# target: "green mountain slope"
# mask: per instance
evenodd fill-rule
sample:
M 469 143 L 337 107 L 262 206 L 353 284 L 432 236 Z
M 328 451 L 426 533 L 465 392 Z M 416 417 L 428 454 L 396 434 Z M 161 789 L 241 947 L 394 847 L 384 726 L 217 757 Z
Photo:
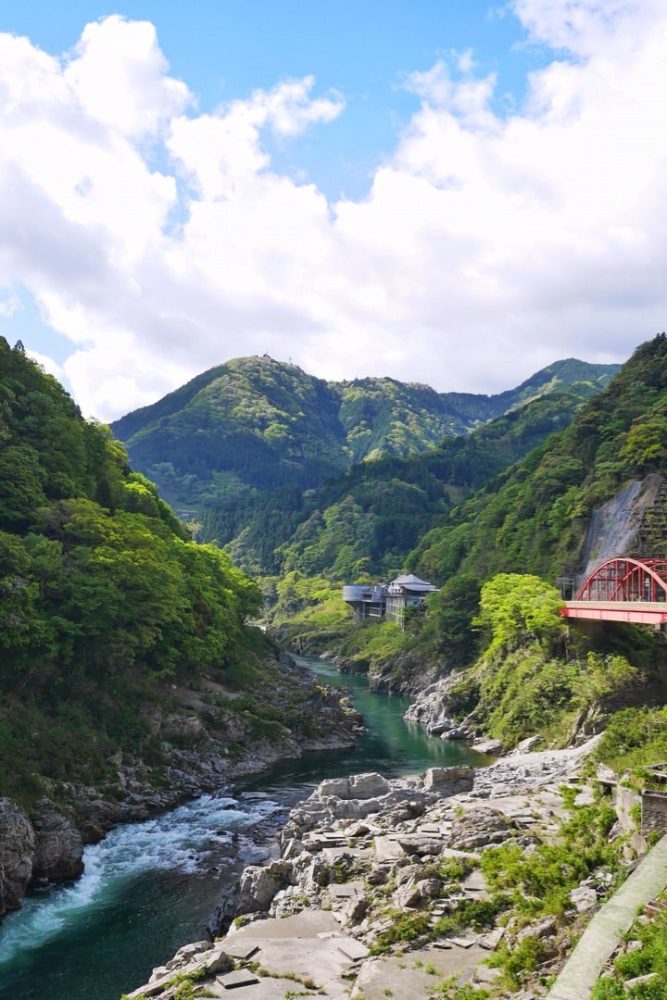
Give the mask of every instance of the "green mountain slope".
M 460 572 L 472 572 L 481 580 L 497 572 L 530 572 L 553 578 L 563 572 L 574 572 L 579 567 L 586 530 L 593 510 L 612 498 L 628 481 L 667 471 L 667 340 L 663 333 L 639 348 L 606 389 L 584 405 L 570 426 L 451 513 L 444 525 L 428 532 L 407 560 L 410 568 L 441 581 Z M 660 555 L 666 551 L 664 539 L 657 543 Z
M 334 728 L 346 723 L 338 703 L 278 664 L 272 644 L 257 630 L 246 627 L 245 619 L 259 611 L 260 591 L 218 547 L 196 544 L 148 479 L 130 469 L 124 449 L 103 426 L 86 421 L 57 381 L 0 337 L 0 798 L 11 795 L 30 808 L 44 795 L 58 796 L 63 808 L 83 811 L 75 817 L 88 836 L 131 814 L 143 797 L 157 807 L 195 790 L 262 742 L 264 759 L 297 752 L 299 739 L 313 740 L 323 707 Z M 61 782 L 93 784 L 102 803 L 100 828 L 90 822 L 90 803 L 73 801 L 77 790 Z M 192 769 L 181 785 L 174 774 L 166 783 L 164 769 L 177 761 L 179 774 Z M 121 785 L 119 766 L 134 768 L 131 786 Z M 5 907 L 3 869 L 0 873 L 0 915 Z M 132 787 L 135 806 L 124 802 Z
M 359 463 L 328 482 L 303 504 L 303 510 L 312 509 L 289 539 L 276 550 L 276 565 L 282 573 L 294 570 L 308 576 L 320 574 L 336 580 L 356 578 L 368 574 L 386 579 L 399 573 L 409 551 L 431 526 L 441 523 L 454 505 L 544 441 L 550 434 L 568 425 L 583 399 L 576 391 L 555 391 L 495 419 L 466 436 L 446 440 L 439 448 L 403 459 L 384 457 L 373 462 Z M 241 540 L 247 545 L 254 540 L 255 523 L 251 520 Z M 232 553 L 241 558 L 239 542 L 231 546 Z M 266 529 L 263 524 L 257 524 L 256 536 Z
M 130 414 L 111 425 L 115 434 L 126 443 L 132 464 L 155 480 L 166 499 L 177 509 L 201 521 L 200 537 L 231 545 L 237 559 L 252 571 L 273 572 L 277 568 L 273 550 L 287 540 L 312 509 L 307 492 L 358 461 L 389 455 L 400 457 L 434 448 L 445 437 L 463 434 L 492 418 L 563 387 L 586 396 L 604 386 L 617 367 L 593 365 L 573 360 L 554 363 L 513 390 L 494 396 L 437 392 L 425 386 L 401 383 L 392 379 L 368 379 L 330 384 L 310 376 L 297 367 L 265 356 L 235 360 L 206 372 L 157 403 Z

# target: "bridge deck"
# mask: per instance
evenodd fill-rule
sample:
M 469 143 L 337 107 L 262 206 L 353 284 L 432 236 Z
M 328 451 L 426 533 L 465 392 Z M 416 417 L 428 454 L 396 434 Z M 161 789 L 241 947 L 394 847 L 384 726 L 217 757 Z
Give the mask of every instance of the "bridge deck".
M 567 601 L 561 612 L 563 617 L 575 619 L 617 621 L 651 625 L 655 627 L 667 625 L 667 602 L 612 601 L 584 600 L 582 601 Z

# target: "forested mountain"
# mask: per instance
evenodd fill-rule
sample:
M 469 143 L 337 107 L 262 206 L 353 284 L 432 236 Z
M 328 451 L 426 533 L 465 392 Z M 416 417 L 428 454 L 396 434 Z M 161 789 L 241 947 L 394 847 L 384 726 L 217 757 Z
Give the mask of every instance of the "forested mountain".
M 358 461 L 405 456 L 430 450 L 446 437 L 464 434 L 489 420 L 563 388 L 582 398 L 601 389 L 618 366 L 591 365 L 571 359 L 550 365 L 513 390 L 493 396 L 437 392 L 425 386 L 373 378 L 330 384 L 306 374 L 295 365 L 280 363 L 266 356 L 238 359 L 208 371 L 154 405 L 133 412 L 111 426 L 115 434 L 126 443 L 133 464 L 155 480 L 173 507 L 200 522 L 199 537 L 230 546 L 236 559 L 253 572 L 277 572 L 282 560 L 273 556 L 274 548 L 288 541 L 297 527 L 320 505 L 309 492 Z M 411 545 L 417 536 L 413 533 L 398 546 Z M 441 489 L 438 510 L 449 502 Z M 404 495 L 409 509 L 413 498 L 410 489 Z
M 289 538 L 272 553 L 261 548 L 272 533 L 264 509 L 249 518 L 240 537 L 229 547 L 235 558 L 248 563 L 248 553 L 263 552 L 265 564 L 283 573 L 294 570 L 309 576 L 322 574 L 334 580 L 353 580 L 368 574 L 387 579 L 402 570 L 407 554 L 431 526 L 441 523 L 454 505 L 544 441 L 548 435 L 566 426 L 582 402 L 583 389 L 552 392 L 487 423 L 469 435 L 445 440 L 441 447 L 403 459 L 384 457 L 373 462 L 358 463 L 306 497 L 301 504 L 301 522 Z M 275 509 L 270 514 L 276 529 Z
M 530 572 L 553 578 L 560 573 L 575 572 L 580 566 L 584 540 L 592 512 L 611 498 L 629 481 L 642 479 L 652 472 L 665 474 L 667 463 L 667 338 L 663 333 L 640 347 L 604 391 L 586 403 L 569 426 L 450 513 L 445 524 L 428 532 L 408 558 L 408 567 L 442 581 L 460 572 L 472 572 L 482 580 L 497 572 Z M 665 537 L 653 541 L 654 555 L 667 554 Z
M 176 683 L 194 684 L 205 674 L 231 677 L 235 686 L 248 689 L 256 675 L 252 663 L 267 651 L 259 634 L 247 630 L 243 621 L 258 610 L 260 595 L 257 586 L 231 563 L 229 556 L 217 547 L 195 544 L 150 481 L 130 469 L 124 449 L 103 426 L 85 421 L 60 384 L 0 337 L 0 797 L 11 793 L 25 801 L 40 788 L 35 777 L 92 781 L 105 775 L 117 781 L 109 756 L 123 749 L 158 759 L 167 736 L 159 736 L 159 717 L 178 719 L 178 705 L 172 705 Z M 232 738 L 238 741 L 244 726 L 253 724 L 252 699 L 245 698 L 243 724 Z

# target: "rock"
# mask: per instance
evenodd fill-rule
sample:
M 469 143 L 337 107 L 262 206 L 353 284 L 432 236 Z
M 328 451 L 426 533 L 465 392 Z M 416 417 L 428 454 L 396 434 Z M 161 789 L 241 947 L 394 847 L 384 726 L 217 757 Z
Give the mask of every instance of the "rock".
M 570 898 L 577 911 L 581 913 L 588 912 L 596 908 L 597 904 L 597 893 L 591 886 L 582 886 L 570 892 Z
M 539 735 L 535 735 L 520 741 L 508 756 L 511 757 L 518 756 L 529 752 L 533 750 L 535 746 L 539 744 L 541 738 Z
M 557 927 L 556 917 L 550 916 L 535 924 L 527 926 L 520 931 L 517 936 L 517 942 L 519 943 L 529 938 L 537 938 L 542 939 L 555 932 Z
M 36 837 L 32 876 L 32 880 L 61 880 L 77 878 L 83 873 L 83 842 L 81 834 L 71 821 L 46 797 L 38 801 L 33 818 L 33 825 Z
M 511 837 L 518 829 L 516 823 L 499 810 L 485 807 L 470 810 L 463 815 L 454 819 L 450 837 L 451 846 L 462 850 L 467 850 L 499 844 Z
M 398 888 L 394 895 L 394 899 L 398 908 L 412 908 L 418 906 L 424 902 L 438 897 L 442 888 L 442 880 L 434 878 L 428 878 L 412 883 L 408 883 Z
M 478 942 L 481 947 L 487 950 L 494 950 L 500 944 L 506 933 L 506 929 L 503 927 L 496 927 L 491 931 L 481 936 Z
M 256 984 L 260 982 L 257 976 L 246 970 L 235 970 L 217 978 L 217 982 L 227 990 L 232 990 Z
M 225 950 L 223 945 L 214 950 L 208 955 L 205 956 L 205 961 L 203 966 L 207 975 L 215 975 L 219 973 L 227 973 L 234 969 L 234 960 Z
M 208 941 L 201 941 L 188 944 L 180 948 L 171 960 L 167 962 L 164 968 L 164 972 L 173 971 L 187 964 L 194 958 L 203 954 L 208 951 L 211 951 L 211 943 Z M 157 979 L 161 976 L 155 976 L 155 970 L 151 979 Z
M 260 911 L 267 911 L 276 893 L 288 883 L 287 877 L 288 867 L 284 862 L 274 862 L 263 868 L 252 866 L 247 867 L 243 872 L 240 883 L 237 913 L 242 914 Z
M 35 833 L 26 813 L 15 801 L 9 798 L 0 798 L 0 915 L 19 908 L 33 872 L 33 861 L 35 850 Z
M 471 749 L 479 753 L 493 755 L 501 753 L 503 750 L 503 745 L 501 741 L 492 738 L 475 741 L 472 745 Z
M 319 798 L 334 797 L 346 800 L 360 799 L 365 800 L 385 795 L 392 790 L 388 780 L 378 773 L 371 772 L 338 779 L 332 779 L 321 782 L 316 792 Z
M 625 981 L 624 986 L 626 990 L 630 990 L 637 986 L 643 985 L 659 981 L 660 977 L 658 973 L 653 972 L 636 977 Z
M 222 895 L 221 902 L 215 906 L 208 919 L 206 925 L 206 929 L 212 940 L 226 933 L 229 929 L 237 910 L 239 895 L 239 883 L 237 880 L 233 885 L 227 888 Z
M 428 791 L 432 791 L 443 797 L 472 790 L 474 782 L 474 768 L 464 765 L 444 768 L 440 767 L 434 767 L 427 770 L 424 779 L 424 788 Z

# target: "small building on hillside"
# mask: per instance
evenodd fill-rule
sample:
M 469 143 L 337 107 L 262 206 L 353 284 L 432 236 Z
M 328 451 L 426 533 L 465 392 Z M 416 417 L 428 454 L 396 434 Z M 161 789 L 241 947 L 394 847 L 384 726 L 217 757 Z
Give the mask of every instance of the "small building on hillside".
M 438 588 L 432 584 L 411 574 L 398 577 L 389 584 L 386 590 L 386 605 L 385 612 L 386 618 L 399 624 L 403 623 L 405 611 L 410 608 L 424 612 L 426 599 L 429 594 L 435 592 Z
M 343 587 L 343 599 L 351 608 L 355 619 L 360 621 L 368 619 L 379 621 L 383 619 L 385 612 L 386 585 L 380 584 L 368 584 L 366 585 L 347 585 Z
M 411 574 L 398 577 L 387 585 L 375 584 L 347 585 L 343 587 L 343 599 L 350 607 L 356 620 L 391 620 L 402 626 L 406 609 L 412 608 L 418 611 L 424 611 L 426 599 L 429 593 L 436 592 L 438 587 Z

